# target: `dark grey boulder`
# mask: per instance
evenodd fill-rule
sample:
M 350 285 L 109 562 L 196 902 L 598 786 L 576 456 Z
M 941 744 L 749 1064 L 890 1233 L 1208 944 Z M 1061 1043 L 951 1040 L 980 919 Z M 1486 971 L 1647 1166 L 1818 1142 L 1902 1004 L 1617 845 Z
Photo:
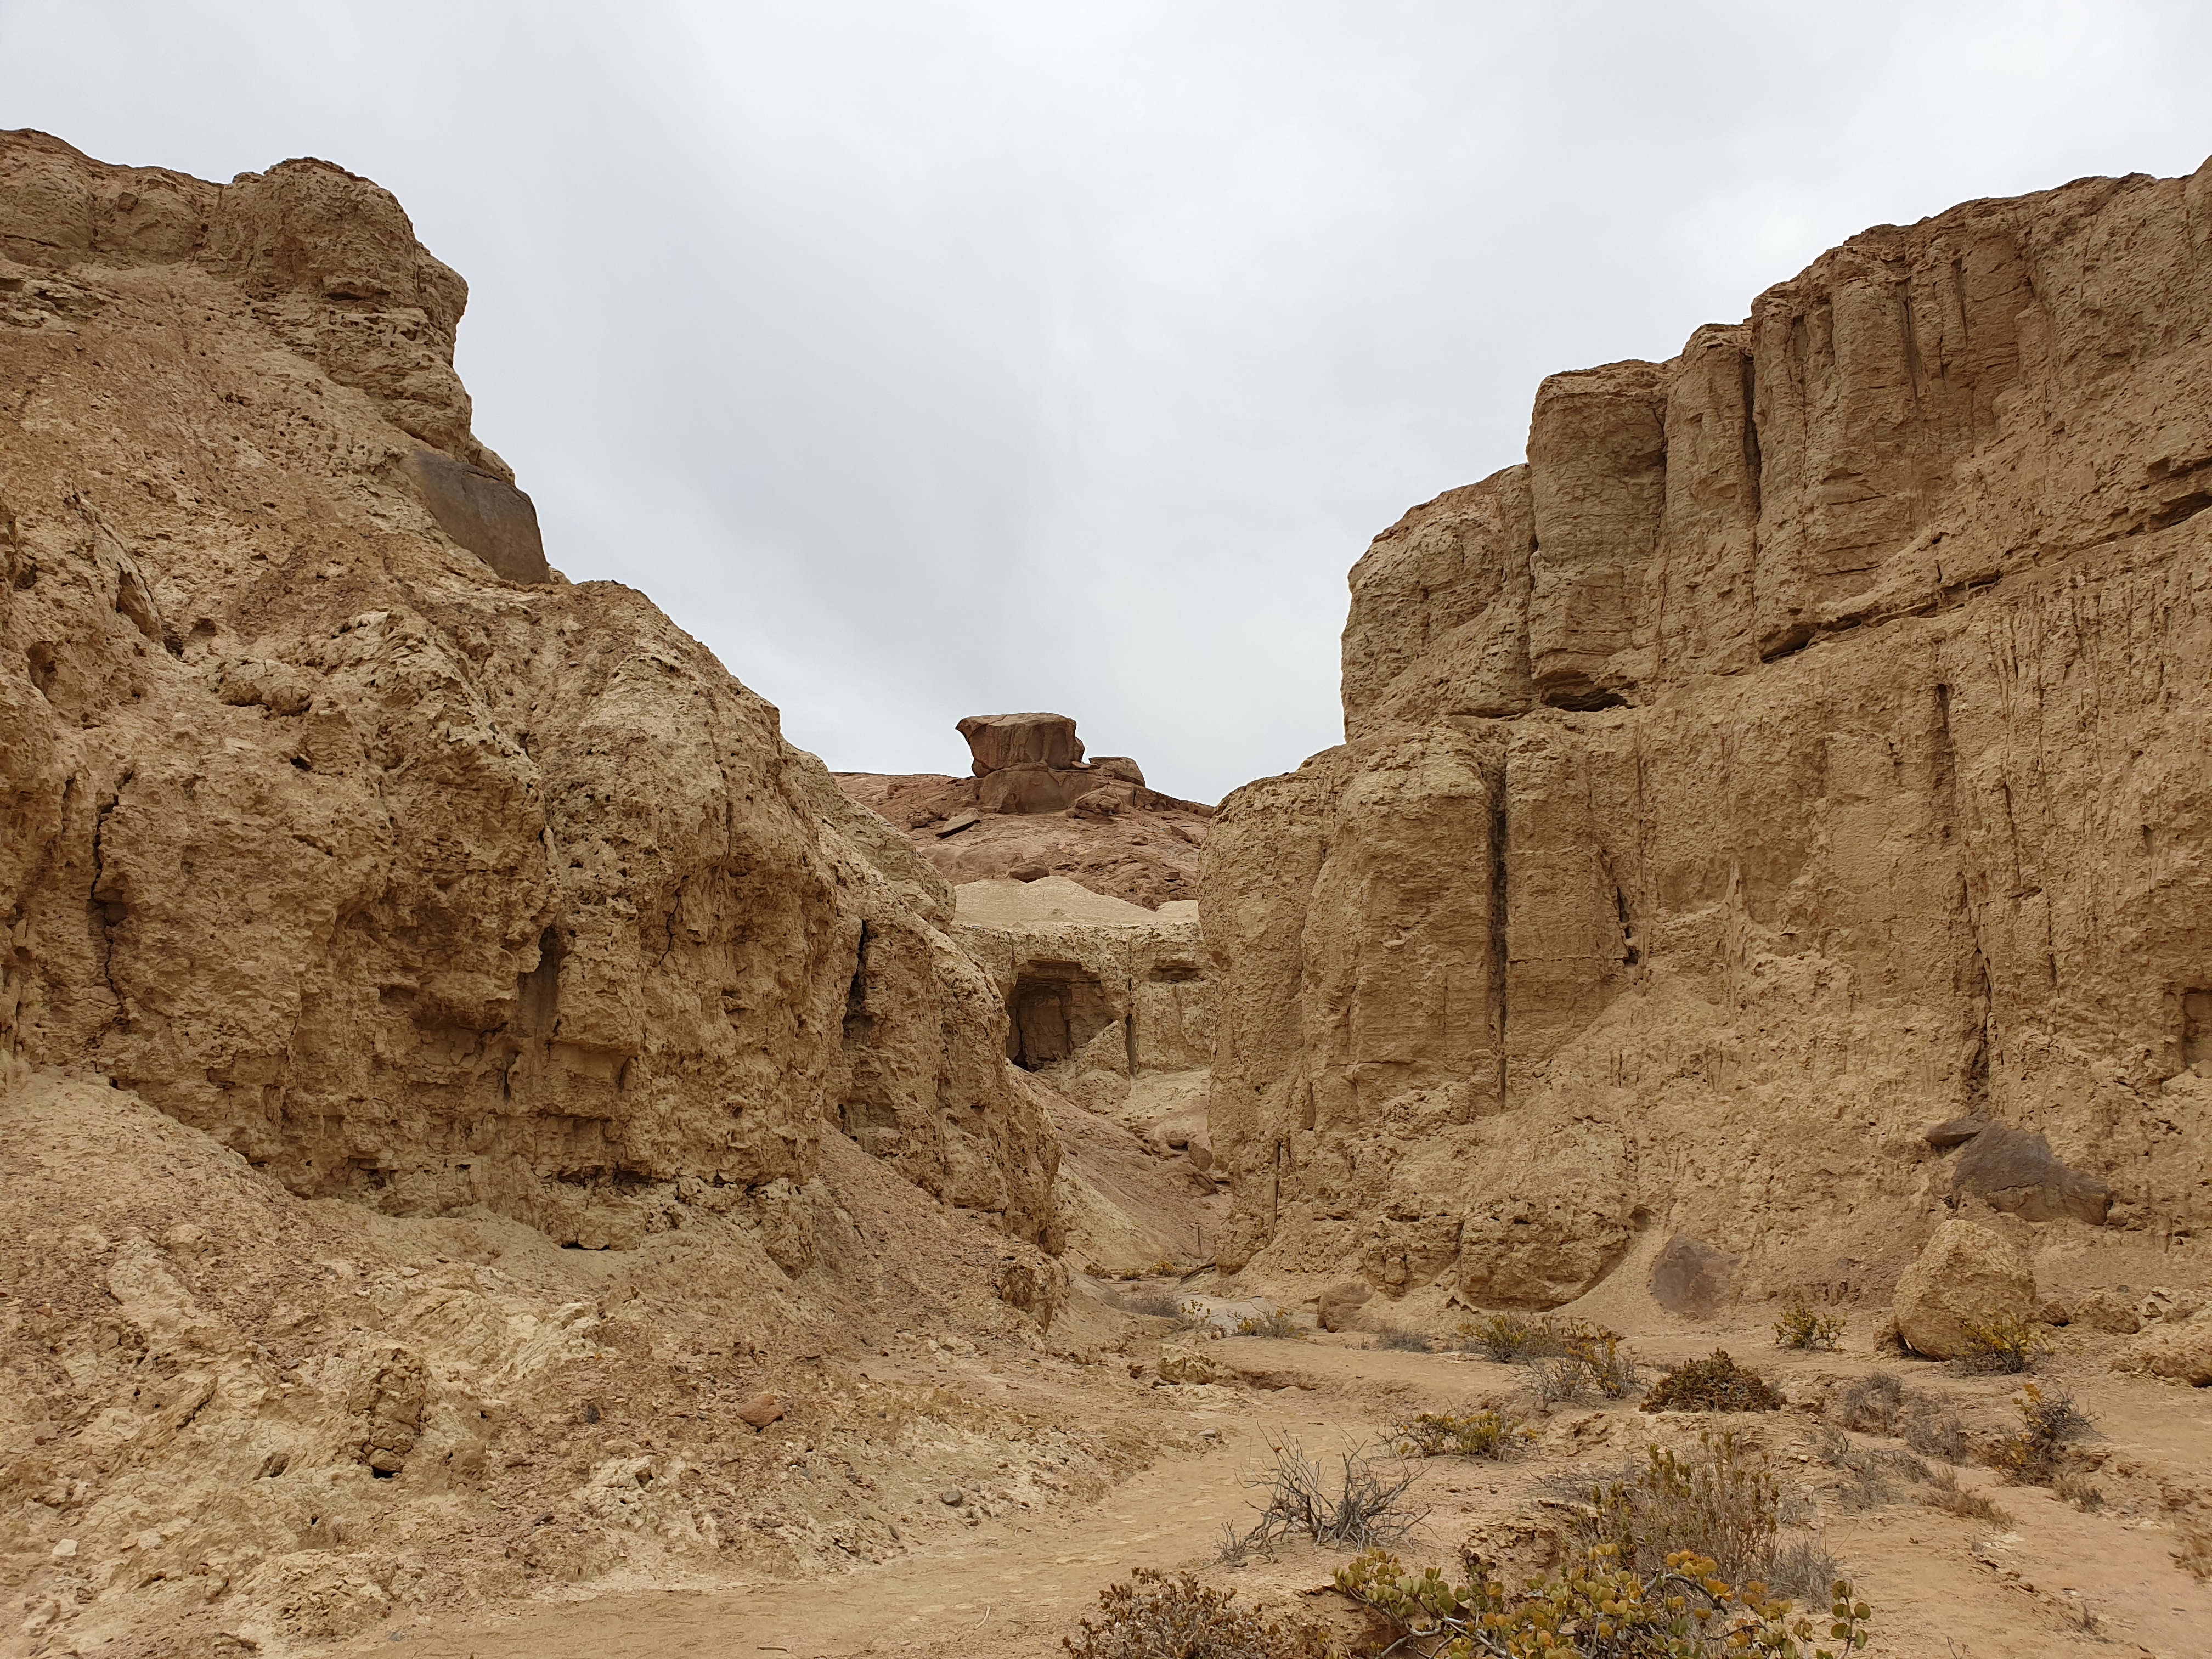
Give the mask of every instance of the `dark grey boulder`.
M 1691 1236 L 1677 1235 L 1659 1252 L 1651 1269 L 1650 1289 L 1654 1300 L 1668 1311 L 1696 1318 L 1707 1317 L 1717 1311 L 1726 1299 L 1735 1263 L 1735 1258 Z
M 1968 1140 L 1953 1175 L 1953 1197 L 1973 1194 L 1995 1208 L 2033 1222 L 2074 1218 L 2095 1225 L 2103 1225 L 2111 1200 L 2111 1188 L 2102 1181 L 2074 1170 L 2055 1156 L 2042 1134 L 1992 1124 Z
M 444 532 L 503 577 L 520 583 L 543 584 L 554 580 L 545 557 L 534 506 L 529 495 L 512 484 L 433 451 L 416 450 L 407 459 L 405 470 Z
M 1931 1148 L 1937 1151 L 1948 1151 L 1968 1141 L 1992 1126 L 1994 1121 L 1978 1113 L 1948 1119 L 1923 1132 L 1923 1141 Z

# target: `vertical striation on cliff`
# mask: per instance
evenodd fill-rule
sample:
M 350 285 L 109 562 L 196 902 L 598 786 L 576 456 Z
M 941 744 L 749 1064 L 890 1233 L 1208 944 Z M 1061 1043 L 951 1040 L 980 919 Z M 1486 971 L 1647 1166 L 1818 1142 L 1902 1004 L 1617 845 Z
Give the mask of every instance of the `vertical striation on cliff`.
M 1744 324 L 1699 328 L 1677 357 L 1552 376 L 1537 392 L 1526 462 L 1413 509 L 1354 568 L 1342 663 L 1346 743 L 1224 801 L 1207 840 L 1202 897 L 1222 1000 L 1211 1119 L 1237 1193 L 1224 1262 L 1322 1273 L 1350 1263 L 1389 1292 L 1437 1285 L 1475 1304 L 1559 1304 L 1603 1279 L 1642 1236 L 1691 1235 L 1752 1264 L 1744 1287 L 1807 1275 L 1866 1285 L 1892 1277 L 1950 1198 L 1953 1155 L 1921 1139 L 1927 1125 L 1969 1110 L 2045 1137 L 2064 1172 L 2110 1185 L 2112 1224 L 2185 1233 L 2212 1220 L 2212 809 L 2204 787 L 2212 668 L 2212 163 L 2189 179 L 2094 179 L 1863 233 L 1758 299 Z

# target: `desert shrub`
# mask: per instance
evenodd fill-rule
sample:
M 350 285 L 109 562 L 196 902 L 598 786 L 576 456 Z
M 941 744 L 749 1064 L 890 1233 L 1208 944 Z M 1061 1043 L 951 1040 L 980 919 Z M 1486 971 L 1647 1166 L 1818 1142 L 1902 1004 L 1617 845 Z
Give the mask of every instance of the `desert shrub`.
M 1946 1467 L 1931 1472 L 1928 1491 L 1921 1495 L 1923 1504 L 1960 1517 L 1994 1524 L 2009 1529 L 2015 1524 L 2013 1515 L 1984 1494 L 1960 1487 L 1955 1470 Z
M 1227 1527 L 1220 1559 L 1235 1564 L 1285 1538 L 1301 1537 L 1337 1547 L 1363 1549 L 1401 1536 L 1422 1517 L 1407 1508 L 1403 1500 L 1417 1478 L 1417 1470 L 1383 1471 L 1358 1447 L 1338 1455 L 1339 1471 L 1333 1474 L 1323 1462 L 1308 1457 L 1294 1442 L 1274 1447 L 1273 1462 L 1245 1482 L 1263 1498 L 1259 1520 L 1243 1534 Z
M 1188 1334 L 1212 1334 L 1213 1330 L 1213 1314 L 1202 1304 L 1194 1299 L 1183 1302 L 1174 1311 L 1178 1330 Z
M 1952 1463 L 1964 1462 L 1971 1449 L 1965 1426 L 1957 1413 L 1923 1395 L 1909 1395 L 1900 1422 L 1901 1436 L 1914 1451 Z
M 1926 1483 L 1933 1477 L 1928 1465 L 1911 1453 L 1883 1447 L 1858 1447 L 1834 1428 L 1824 1426 L 1814 1431 L 1814 1451 L 1821 1462 L 1841 1476 L 1836 1489 L 1837 1500 L 1846 1509 L 1869 1509 L 1893 1499 L 1905 1485 Z
M 2101 1490 L 2093 1484 L 2082 1474 L 2071 1471 L 2059 1474 L 2053 1481 L 2051 1490 L 2058 1499 L 2071 1504 L 2086 1513 L 2101 1510 L 2105 1501 Z
M 1376 1335 L 1370 1346 L 1376 1349 L 1404 1352 L 1431 1352 L 1433 1346 L 1431 1338 L 1420 1333 L 1394 1328 L 1382 1331 Z
M 2045 1395 L 2037 1383 L 2029 1382 L 2014 1400 L 2022 1422 L 2020 1429 L 1995 1441 L 1987 1449 L 1987 1460 L 2008 1484 L 2051 1486 L 2060 1475 L 2066 1447 L 2089 1428 L 2089 1420 L 2075 1408 L 2069 1395 Z
M 2212 1581 L 2212 1532 L 2200 1521 L 2192 1519 L 2182 1522 L 2179 1546 L 2170 1553 L 2177 1566 L 2199 1581 Z
M 1529 1437 L 1521 1419 L 1486 1408 L 1466 1415 L 1423 1413 L 1389 1431 L 1387 1443 L 1394 1452 L 1405 1456 L 1458 1455 L 1499 1460 Z
M 1964 1346 L 1958 1363 L 1966 1370 L 1985 1373 L 2019 1373 L 2030 1370 L 2045 1346 L 2045 1340 L 2031 1323 L 2007 1312 L 1987 1322 L 1971 1323 L 1966 1328 Z
M 1545 1357 L 1559 1352 L 1552 1321 L 1534 1321 L 1523 1315 L 1509 1311 L 1493 1315 L 1481 1321 L 1462 1323 L 1455 1345 L 1461 1352 L 1479 1352 L 1501 1363 L 1512 1363 L 1531 1358 Z
M 1957 1413 L 1924 1393 L 1905 1389 L 1893 1373 L 1879 1370 L 1837 1387 L 1830 1397 L 1826 1413 L 1831 1422 L 1857 1433 L 1903 1437 L 1914 1452 L 1955 1463 L 1964 1461 L 1969 1449 L 1966 1430 Z
M 1123 1293 L 1118 1304 L 1125 1312 L 1145 1316 L 1176 1318 L 1180 1311 L 1176 1299 L 1170 1292 L 1157 1289 L 1146 1289 Z
M 1668 1370 L 1640 1407 L 1644 1412 L 1678 1411 L 1747 1412 L 1779 1409 L 1784 1403 L 1783 1396 L 1756 1372 L 1738 1365 L 1724 1350 L 1716 1350 L 1710 1359 L 1686 1362 Z
M 1895 1435 L 1905 1402 L 1905 1390 L 1896 1376 L 1879 1369 L 1864 1376 L 1855 1378 L 1838 1387 L 1830 1399 L 1827 1410 L 1831 1420 L 1844 1429 L 1861 1433 L 1886 1436 Z
M 1332 1650 L 1317 1626 L 1302 1621 L 1285 1624 L 1267 1621 L 1256 1611 L 1233 1607 L 1233 1593 L 1214 1589 L 1187 1571 L 1171 1577 L 1154 1569 L 1139 1568 L 1129 1583 L 1115 1583 L 1101 1594 L 1097 1620 L 1082 1619 L 1077 1638 L 1063 1638 L 1063 1647 L 1077 1659 L 1327 1659 Z
M 1847 1322 L 1844 1316 L 1820 1315 L 1801 1299 L 1794 1299 L 1775 1327 L 1776 1346 L 1788 1350 L 1839 1349 Z
M 1566 1357 L 1580 1364 L 1591 1388 L 1607 1399 L 1623 1399 L 1640 1387 L 1639 1367 L 1622 1347 L 1619 1334 L 1601 1329 L 1578 1333 L 1568 1338 Z
M 1834 1659 L 1864 1647 L 1871 1611 L 1842 1579 L 1828 1583 L 1828 1618 L 1798 1614 L 1758 1582 L 1737 1583 L 1720 1576 L 1717 1563 L 1687 1551 L 1674 1553 L 1658 1569 L 1643 1572 L 1624 1564 L 1613 1546 L 1591 1547 L 1580 1565 L 1519 1590 L 1509 1590 L 1492 1564 L 1474 1553 L 1463 1554 L 1464 1581 L 1455 1584 L 1432 1565 L 1416 1575 L 1382 1549 L 1370 1550 L 1334 1575 L 1337 1589 L 1381 1616 L 1398 1635 L 1388 1651 L 1407 1650 L 1427 1659 L 1492 1655 L 1505 1659 L 1573 1654 L 1586 1659 L 1697 1659 L 1723 1653 L 1753 1652 L 1802 1659 Z M 1833 1648 L 1817 1646 L 1819 1625 L 1825 1624 Z
M 1274 1339 L 1297 1340 L 1304 1338 L 1306 1333 L 1286 1309 L 1278 1307 L 1270 1313 L 1247 1315 L 1239 1320 L 1234 1328 L 1234 1334 Z
M 1761 1455 L 1752 1452 L 1732 1431 L 1701 1435 L 1698 1450 L 1680 1455 L 1653 1445 L 1645 1467 L 1634 1476 L 1590 1489 L 1588 1510 L 1569 1524 L 1575 1540 L 1585 1547 L 1613 1546 L 1623 1567 L 1646 1575 L 1661 1570 L 1669 1556 L 1685 1550 L 1715 1559 L 1723 1575 L 1738 1582 L 1759 1578 L 1771 1583 L 1781 1528 L 1782 1488 Z

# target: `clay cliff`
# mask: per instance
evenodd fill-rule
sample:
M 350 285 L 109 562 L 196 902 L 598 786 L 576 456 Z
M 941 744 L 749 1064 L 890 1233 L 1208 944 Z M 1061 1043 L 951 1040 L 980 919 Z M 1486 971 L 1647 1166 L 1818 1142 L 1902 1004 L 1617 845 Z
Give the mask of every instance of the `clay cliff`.
M 1201 896 L 1221 1006 L 1211 1121 L 1236 1191 L 1224 1267 L 1359 1274 L 1387 1293 L 1433 1292 L 1479 1306 L 1561 1304 L 1667 1248 L 1698 1255 L 1738 1296 L 1789 1283 L 1877 1301 L 1942 1216 L 1990 1203 L 2045 1228 L 2124 1227 L 2185 1240 L 2212 1211 L 2212 806 L 2204 781 L 2212 656 L 2212 163 L 2190 179 L 2096 179 L 1863 233 L 1758 298 L 1743 324 L 1699 328 L 1677 357 L 1554 375 L 1537 392 L 1525 462 L 1419 506 L 1381 535 L 1353 569 L 1342 659 L 1346 744 L 1231 795 L 1211 824 Z M 2002 1176 L 1966 1168 L 1957 1118 L 2004 1129 Z
M 545 567 L 526 499 L 477 441 L 450 357 L 465 288 L 424 249 L 388 193 L 325 162 L 295 161 L 219 186 L 163 171 L 98 166 L 53 139 L 18 133 L 0 146 L 0 378 L 15 389 L 0 477 L 0 775 L 9 830 L 0 858 L 0 918 L 9 929 L 0 1048 L 20 1064 L 97 1071 L 311 1195 L 345 1195 L 398 1213 L 447 1213 L 480 1202 L 568 1241 L 635 1243 L 698 1188 L 730 1198 L 810 1177 L 824 1123 L 842 1125 L 922 1186 L 1034 1238 L 1049 1214 L 1052 1139 L 1003 1062 L 1003 1012 L 989 983 L 951 941 L 945 883 L 778 732 L 777 714 L 639 594 L 612 583 L 568 584 Z

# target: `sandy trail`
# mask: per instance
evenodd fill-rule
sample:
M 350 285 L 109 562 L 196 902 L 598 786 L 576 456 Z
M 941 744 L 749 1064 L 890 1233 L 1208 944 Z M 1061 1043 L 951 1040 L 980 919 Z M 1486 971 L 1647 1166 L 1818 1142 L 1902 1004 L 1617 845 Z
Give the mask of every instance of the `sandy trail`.
M 921 1654 L 1049 1653 L 1104 1586 L 1135 1565 L 1182 1565 L 1212 1555 L 1225 1522 L 1249 1515 L 1245 1478 L 1273 1439 L 1290 1435 L 1315 1450 L 1366 1436 L 1373 1425 L 1343 1413 L 1261 1410 L 1200 1410 L 1185 1425 L 1218 1428 L 1222 1449 L 1199 1455 L 1172 1455 L 1120 1486 L 1089 1511 L 1031 1522 L 984 1522 L 962 1540 L 829 1578 L 765 1583 L 728 1592 L 623 1594 L 534 1609 L 514 1620 L 434 1633 L 400 1626 L 414 1659 L 641 1659 L 670 1654 L 734 1655 L 787 1652 L 796 1659 L 822 1659 L 895 1650 Z M 390 1633 L 382 1632 L 344 1650 L 393 1652 Z
M 1212 1428 L 1218 1449 L 1172 1451 L 1088 1508 L 1045 1517 L 985 1521 L 960 1537 L 833 1577 L 761 1583 L 722 1591 L 615 1593 L 473 1624 L 399 1626 L 406 1653 L 432 1659 L 619 1659 L 779 1654 L 808 1659 L 890 1652 L 987 1659 L 1053 1654 L 1106 1584 L 1139 1565 L 1204 1568 L 1216 1555 L 1224 1524 L 1250 1518 L 1249 1476 L 1273 1444 L 1291 1437 L 1315 1453 L 1374 1439 L 1381 1425 L 1410 1408 L 1457 1409 L 1510 1392 L 1518 1374 L 1499 1364 L 1340 1346 L 1227 1340 L 1208 1349 L 1243 1374 L 1243 1386 L 1152 1390 L 1161 1428 L 1183 1441 Z M 2039 1489 L 2001 1486 L 1986 1469 L 1960 1468 L 1960 1485 L 1990 1492 L 2013 1517 L 2011 1525 L 1962 1520 L 1904 1498 L 1864 1511 L 1826 1509 L 1825 1541 L 1878 1610 L 1874 1654 L 1910 1659 L 1995 1659 L 2135 1653 L 2182 1659 L 2212 1656 L 2212 1592 L 2172 1565 L 2176 1533 L 2167 1516 L 2122 1504 L 2087 1514 Z M 1620 1404 L 1563 1408 L 1540 1420 L 1535 1454 L 1502 1464 L 1440 1459 L 1425 1466 L 1417 1498 L 1428 1515 L 1406 1553 L 1448 1563 L 1470 1532 L 1542 1512 L 1559 1479 L 1593 1480 L 1643 1455 L 1654 1421 Z M 2102 1382 L 2089 1400 L 2118 1460 L 2150 1457 L 2166 1468 L 2203 1468 L 2212 1417 L 2197 1398 L 2144 1385 Z M 1322 1588 L 1342 1556 L 1306 1547 L 1238 1571 L 1213 1567 L 1207 1576 L 1273 1602 Z M 1802 1448 L 1812 1419 L 1786 1412 L 1744 1424 L 1774 1440 L 1782 1465 L 1817 1486 L 1818 1465 Z M 1776 1372 L 1864 1370 L 1863 1362 L 1771 1357 Z M 1959 1402 L 2002 1402 L 2012 1380 L 1960 1382 Z M 388 1630 L 343 1648 L 349 1655 L 396 1650 Z

